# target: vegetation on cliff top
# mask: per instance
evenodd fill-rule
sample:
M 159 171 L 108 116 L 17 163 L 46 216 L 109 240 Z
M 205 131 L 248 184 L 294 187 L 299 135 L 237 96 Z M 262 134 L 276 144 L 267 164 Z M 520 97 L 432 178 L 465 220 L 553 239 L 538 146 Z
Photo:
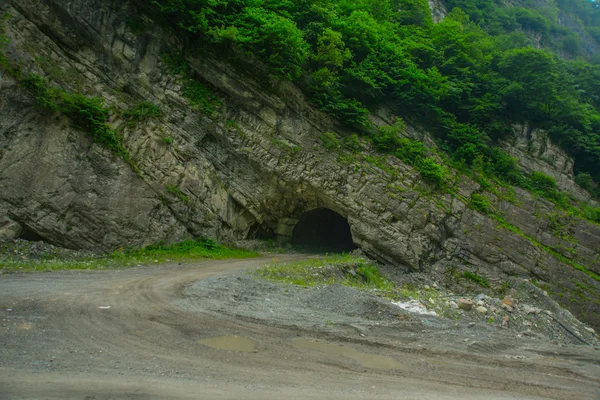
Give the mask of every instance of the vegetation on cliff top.
M 558 15 L 566 15 L 594 40 L 600 39 L 600 9 L 584 0 L 564 0 L 550 1 L 541 6 L 525 0 L 514 6 L 500 5 L 491 0 L 448 0 L 450 14 L 441 23 L 433 24 L 426 0 L 311 0 L 307 1 L 235 0 L 157 0 L 153 2 L 138 2 L 142 10 L 184 33 L 197 43 L 256 56 L 268 64 L 275 74 L 293 80 L 302 87 L 318 107 L 349 125 L 356 127 L 365 135 L 379 135 L 369 126 L 368 112 L 382 104 L 392 107 L 394 113 L 412 122 L 423 125 L 438 136 L 441 145 L 453 158 L 469 167 L 483 167 L 489 174 L 512 184 L 527 185 L 513 160 L 495 146 L 498 141 L 510 138 L 513 124 L 527 124 L 531 127 L 543 129 L 576 159 L 576 169 L 585 188 L 597 193 L 600 168 L 600 67 L 582 59 L 564 59 L 551 52 L 532 47 L 533 38 L 571 58 L 583 53 L 580 41 L 574 30 L 558 23 Z

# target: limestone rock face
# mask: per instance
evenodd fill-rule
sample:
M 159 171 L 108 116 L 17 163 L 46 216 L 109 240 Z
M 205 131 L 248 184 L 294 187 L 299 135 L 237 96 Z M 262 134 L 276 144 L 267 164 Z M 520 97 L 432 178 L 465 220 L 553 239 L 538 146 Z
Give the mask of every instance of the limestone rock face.
M 577 185 L 574 181 L 575 178 L 573 170 L 574 163 L 573 159 L 568 156 L 565 151 L 552 143 L 546 133 L 537 129 L 532 129 L 525 126 L 516 126 L 515 129 L 516 134 L 514 140 L 507 143 L 504 147 L 507 152 L 518 159 L 521 167 L 527 172 L 538 171 L 552 177 L 556 180 L 558 187 L 573 194 L 579 200 L 592 202 L 592 200 L 588 192 Z
M 193 107 L 183 95 L 181 78 L 169 72 L 163 55 L 181 51 L 179 40 L 147 20 L 145 32 L 133 32 L 129 26 L 132 13 L 127 2 L 108 0 L 11 0 L 1 4 L 12 16 L 6 23 L 7 55 L 21 64 L 24 72 L 37 72 L 65 90 L 103 98 L 113 110 L 110 125 L 122 134 L 132 162 L 128 163 L 93 142 L 90 134 L 76 129 L 67 117 L 42 111 L 31 96 L 6 74 L 0 77 L 0 237 L 16 237 L 26 231 L 64 247 L 102 251 L 203 236 L 230 242 L 246 238 L 258 229 L 287 237 L 304 212 L 320 207 L 328 208 L 347 218 L 354 241 L 366 254 L 410 272 L 466 266 L 498 283 L 508 276 L 536 277 L 558 293 L 576 293 L 579 284 L 591 288 L 586 296 L 600 300 L 598 282 L 573 267 L 574 263 L 599 274 L 600 227 L 556 210 L 551 203 L 515 188 L 512 202 L 489 195 L 491 204 L 517 232 L 499 225 L 497 221 L 468 207 L 469 198 L 480 186 L 466 177 L 459 177 L 454 194 L 438 192 L 420 180 L 418 172 L 394 158 L 375 154 L 365 143 L 362 155 L 324 148 L 319 138 L 325 132 L 350 135 L 337 123 L 311 106 L 299 90 L 289 83 L 273 80 L 250 66 L 234 67 L 207 54 L 186 52 L 186 58 L 196 77 L 221 98 L 214 113 L 207 114 Z M 555 176 L 562 186 L 583 197 L 572 185 L 572 161 L 542 140 L 534 139 L 534 151 L 523 151 L 524 138 L 513 150 L 524 166 Z M 164 115 L 132 124 L 121 113 L 142 101 L 154 103 Z M 592 302 L 579 305 L 563 297 L 558 299 L 600 327 L 600 306 Z M 552 162 L 540 161 L 540 155 L 550 157 Z M 421 139 L 430 142 L 425 131 Z

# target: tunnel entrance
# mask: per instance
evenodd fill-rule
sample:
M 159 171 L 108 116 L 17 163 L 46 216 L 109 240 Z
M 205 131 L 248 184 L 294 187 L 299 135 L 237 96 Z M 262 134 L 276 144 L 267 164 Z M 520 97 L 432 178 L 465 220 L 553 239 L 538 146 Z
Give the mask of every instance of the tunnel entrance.
M 326 252 L 348 252 L 357 248 L 352 239 L 350 227 L 346 219 L 337 213 L 327 208 L 319 208 L 307 212 L 302 215 L 293 230 L 292 237 L 290 243 L 307 251 Z

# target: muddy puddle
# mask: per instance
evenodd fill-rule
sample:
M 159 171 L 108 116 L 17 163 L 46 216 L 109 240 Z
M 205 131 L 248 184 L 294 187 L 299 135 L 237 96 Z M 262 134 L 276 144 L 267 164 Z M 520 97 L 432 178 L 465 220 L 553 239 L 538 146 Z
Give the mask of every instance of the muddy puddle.
M 197 344 L 198 343 L 215 349 L 232 351 L 247 352 L 253 352 L 256 348 L 256 341 L 245 337 L 230 335 L 232 336 L 223 336 L 204 339 L 198 340 Z
M 312 350 L 329 354 L 338 355 L 351 359 L 363 366 L 367 368 L 383 370 L 399 369 L 403 365 L 392 358 L 385 356 L 363 353 L 356 350 L 350 347 L 333 344 L 331 343 L 321 342 L 305 339 L 294 339 L 292 342 L 294 346 L 298 348 Z

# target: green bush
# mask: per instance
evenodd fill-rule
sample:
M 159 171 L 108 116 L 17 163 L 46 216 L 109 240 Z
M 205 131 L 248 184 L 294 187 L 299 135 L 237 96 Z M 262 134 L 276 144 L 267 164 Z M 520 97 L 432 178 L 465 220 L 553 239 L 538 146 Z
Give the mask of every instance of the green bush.
M 595 222 L 600 223 L 600 208 L 596 207 L 586 207 L 584 210 L 584 217 L 590 220 Z
M 129 160 L 129 154 L 125 148 L 121 137 L 106 124 L 109 116 L 109 109 L 105 106 L 102 98 L 89 97 L 79 94 L 72 94 L 58 88 L 52 88 L 48 85 L 47 81 L 37 74 L 31 74 L 21 80 L 21 84 L 32 93 L 39 105 L 43 108 L 52 111 L 58 111 L 68 116 L 78 128 L 91 133 L 95 141 L 110 150 L 115 154 Z
M 157 106 L 149 102 L 139 102 L 135 107 L 124 112 L 124 117 L 128 118 L 132 123 L 138 122 L 152 118 L 160 118 L 162 115 L 162 110 Z
M 476 210 L 487 214 L 491 211 L 490 210 L 491 205 L 489 199 L 483 195 L 478 193 L 474 193 L 472 194 L 470 203 L 471 207 Z
M 417 164 L 417 168 L 420 172 L 423 178 L 427 181 L 434 184 L 439 187 L 445 186 L 447 175 L 445 168 L 437 162 L 432 157 L 427 157 Z
M 341 144 L 334 132 L 325 132 L 319 136 L 319 138 L 324 148 L 329 150 L 336 149 L 340 148 Z
M 211 115 L 215 112 L 217 107 L 221 105 L 219 98 L 214 93 L 201 83 L 194 79 L 188 78 L 185 82 L 183 88 L 183 95 L 189 100 L 191 104 L 205 114 Z
M 488 279 L 477 274 L 469 271 L 464 271 L 460 276 L 463 278 L 467 279 L 477 284 L 482 287 L 488 288 L 489 287 L 489 283 Z
M 351 151 L 355 152 L 360 151 L 361 148 L 359 136 L 356 134 L 352 134 L 352 135 L 345 137 L 343 140 L 344 147 Z
M 533 190 L 540 192 L 549 192 L 557 189 L 557 187 L 555 179 L 540 172 L 534 171 L 529 175 L 528 180 L 529 184 Z

